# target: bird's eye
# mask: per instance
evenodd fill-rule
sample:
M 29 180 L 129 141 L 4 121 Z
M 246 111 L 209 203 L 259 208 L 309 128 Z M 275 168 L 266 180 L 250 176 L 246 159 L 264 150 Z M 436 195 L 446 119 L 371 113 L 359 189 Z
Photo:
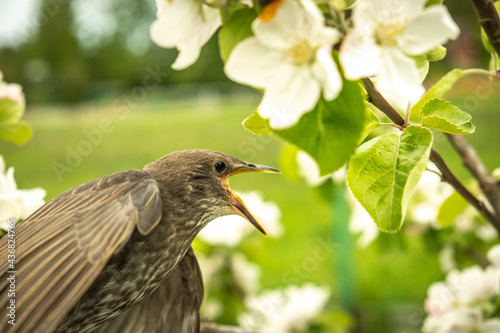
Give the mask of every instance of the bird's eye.
M 222 161 L 217 161 L 214 165 L 215 170 L 219 173 L 223 172 L 226 168 L 226 164 Z

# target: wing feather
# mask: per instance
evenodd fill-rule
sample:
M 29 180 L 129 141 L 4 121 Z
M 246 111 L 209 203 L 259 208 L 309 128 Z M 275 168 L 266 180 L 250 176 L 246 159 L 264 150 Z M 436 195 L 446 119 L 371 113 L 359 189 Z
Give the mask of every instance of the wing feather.
M 9 289 L 8 236 L 0 239 L 0 321 L 0 332 L 29 332 L 33 331 L 48 332 L 55 330 L 65 317 L 95 280 L 115 251 L 127 241 L 136 227 L 141 233 L 150 231 L 160 222 L 162 211 L 162 204 L 157 183 L 147 172 L 132 170 L 114 174 L 79 186 L 69 190 L 48 202 L 15 228 L 15 297 L 9 296 Z M 8 324 L 8 306 L 11 299 L 15 299 L 16 311 L 15 325 Z
M 156 291 L 139 303 L 130 308 L 115 319 L 107 324 L 99 330 L 99 333 L 194 333 L 199 333 L 200 324 L 199 309 L 200 308 L 204 292 L 201 272 L 192 248 L 190 248 L 169 277 L 162 282 Z

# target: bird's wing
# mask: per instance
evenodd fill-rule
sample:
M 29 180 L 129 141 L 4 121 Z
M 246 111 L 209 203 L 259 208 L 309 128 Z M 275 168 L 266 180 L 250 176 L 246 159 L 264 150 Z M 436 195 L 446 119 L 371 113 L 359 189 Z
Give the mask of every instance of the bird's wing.
M 199 310 L 203 297 L 203 285 L 201 272 L 192 248 L 190 248 L 171 275 L 161 283 L 157 290 L 141 302 L 133 306 L 100 329 L 99 333 L 198 333 L 200 329 L 200 323 Z
M 157 182 L 147 173 L 136 169 L 113 174 L 71 189 L 48 202 L 15 228 L 13 237 L 4 236 L 0 241 L 0 332 L 50 332 L 56 328 L 93 282 L 111 257 L 129 238 L 136 227 L 143 235 L 148 233 L 160 222 L 162 211 L 162 203 Z M 15 325 L 8 323 L 12 316 L 7 316 L 15 312 Z M 9 255 L 15 255 L 15 262 L 8 262 Z M 13 311 L 7 307 L 12 304 L 16 305 Z

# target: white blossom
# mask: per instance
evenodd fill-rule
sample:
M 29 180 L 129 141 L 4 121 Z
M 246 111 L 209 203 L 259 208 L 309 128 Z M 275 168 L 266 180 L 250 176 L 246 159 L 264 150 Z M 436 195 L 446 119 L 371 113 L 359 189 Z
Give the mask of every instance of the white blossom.
M 153 41 L 160 46 L 166 48 L 177 48 L 179 54 L 172 66 L 173 69 L 180 70 L 184 69 L 195 63 L 200 54 L 201 48 L 205 45 L 221 24 L 221 18 L 219 10 L 206 5 L 200 0 L 156 0 L 157 10 L 157 19 L 151 26 L 150 31 L 150 35 Z
M 350 204 L 351 212 L 349 222 L 349 229 L 351 233 L 360 235 L 357 240 L 357 245 L 362 248 L 364 248 L 371 244 L 379 235 L 379 229 L 369 214 L 355 198 L 348 187 L 348 201 Z
M 321 313 L 329 298 L 330 294 L 329 288 L 323 287 L 319 287 L 309 283 L 300 287 L 291 285 L 282 290 L 271 290 L 262 292 L 260 295 L 251 295 L 245 299 L 245 304 L 247 311 L 238 317 L 238 321 L 242 327 L 258 331 L 267 332 L 278 332 L 282 333 L 289 332 L 306 331 L 305 329 L 308 323 Z
M 411 217 L 412 221 L 426 225 L 437 225 L 437 218 L 439 209 L 446 198 L 447 198 L 454 192 L 451 186 L 441 181 L 440 176 L 432 172 L 424 172 L 416 188 L 411 200 L 409 212 L 409 217 Z
M 218 279 L 218 275 L 221 269 L 224 265 L 225 257 L 221 252 L 216 252 L 210 256 L 206 256 L 202 253 L 196 253 L 196 257 L 202 273 L 204 284 L 207 286 L 211 285 L 213 281 Z
M 320 185 L 332 176 L 330 175 L 320 176 L 320 170 L 315 160 L 306 153 L 302 151 L 298 151 L 296 157 L 297 164 L 298 168 L 298 175 L 305 179 L 307 185 L 313 187 Z
M 235 215 L 231 215 L 215 219 L 202 229 L 199 234 L 199 238 L 212 245 L 224 245 L 232 247 L 240 243 L 241 239 L 255 229 L 247 220 L 242 217 Z M 272 202 L 265 202 L 257 192 L 253 191 L 246 193 L 237 193 L 249 210 L 264 228 L 270 237 L 278 237 L 283 233 L 283 228 L 280 221 L 281 217 L 281 212 L 276 204 Z
M 423 332 L 429 333 L 474 332 L 487 333 L 499 332 L 500 326 L 500 319 L 485 319 L 483 309 L 493 306 L 490 302 L 499 296 L 500 269 L 493 264 L 483 269 L 478 266 L 469 267 L 463 270 L 452 269 L 447 275 L 445 281 L 435 282 L 428 288 L 427 297 L 425 301 L 425 309 L 428 314 L 423 326 Z M 492 248 L 488 253 L 488 258 L 493 262 L 497 262 L 498 248 Z
M 3 82 L 3 74 L 0 70 L 0 99 L 9 99 L 21 104 L 24 104 L 24 95 L 22 91 L 22 87 L 20 85 L 13 83 L 9 83 Z
M 244 254 L 240 253 L 235 253 L 231 258 L 231 270 L 235 280 L 242 290 L 246 293 L 255 293 L 259 288 L 259 284 L 261 272 L 261 268 L 258 264 L 248 261 Z
M 0 154 L 0 228 L 7 229 L 7 223 L 9 219 L 14 218 L 15 220 L 24 219 L 27 217 L 44 203 L 43 199 L 46 194 L 45 189 L 37 188 L 26 190 L 18 190 L 14 177 L 14 169 L 12 166 L 5 172 L 5 163 L 3 158 Z
M 353 15 L 354 28 L 347 34 L 341 46 L 339 57 L 346 77 L 353 80 L 372 76 L 376 76 L 376 84 L 379 89 L 393 92 L 407 101 L 413 101 L 419 98 L 424 92 L 421 82 L 422 78 L 415 62 L 411 57 L 424 54 L 450 39 L 455 39 L 459 33 L 459 29 L 452 19 L 446 7 L 439 5 L 434 5 L 424 9 L 426 0 L 361 0 L 354 6 Z
M 496 245 L 491 248 L 490 249 L 487 254 L 487 257 L 491 264 L 496 268 L 500 270 L 500 245 Z
M 225 67 L 225 72 L 231 80 L 265 90 L 258 112 L 263 118 L 268 119 L 272 128 L 285 128 L 295 125 L 303 115 L 313 109 L 321 95 L 327 100 L 332 100 L 338 96 L 342 85 L 341 77 L 331 55 L 332 47 L 339 39 L 338 30 L 325 26 L 323 15 L 311 0 L 300 1 L 284 0 L 275 2 L 267 6 L 262 14 L 251 23 L 254 35 L 237 44 L 232 51 Z M 274 12 L 270 13 L 269 6 L 273 6 Z
M 445 313 L 442 317 L 429 317 L 425 322 L 423 328 L 423 333 L 467 333 L 482 332 L 481 329 L 483 322 L 482 312 L 479 309 L 465 308 L 457 308 Z

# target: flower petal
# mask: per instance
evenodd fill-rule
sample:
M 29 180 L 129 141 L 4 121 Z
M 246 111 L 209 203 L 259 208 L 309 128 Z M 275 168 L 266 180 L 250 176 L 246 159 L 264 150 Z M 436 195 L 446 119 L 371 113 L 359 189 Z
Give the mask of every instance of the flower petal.
M 213 8 L 201 4 L 201 2 L 192 0 L 179 0 L 166 3 L 157 1 L 158 9 L 158 19 L 151 25 L 150 32 L 151 37 L 154 42 L 161 47 L 170 48 L 176 47 L 181 52 L 171 68 L 178 70 L 183 69 L 190 66 L 198 59 L 202 46 L 206 43 L 221 24 L 221 20 L 219 11 Z
M 312 67 L 312 72 L 315 78 L 320 81 L 324 97 L 328 101 L 332 100 L 338 96 L 342 88 L 342 80 L 339 73 L 336 65 L 333 60 L 330 47 L 326 46 L 325 47 L 319 48 L 316 55 L 316 61 Z
M 224 68 L 226 75 L 232 80 L 236 82 L 249 85 L 258 88 L 265 88 L 269 85 L 273 84 L 271 81 L 277 69 L 283 65 L 282 56 L 281 52 L 270 49 L 263 45 L 254 37 L 250 37 L 237 44 L 232 51 Z
M 304 17 L 304 26 L 299 30 L 300 36 L 306 40 L 312 45 L 316 46 L 325 44 L 332 45 L 336 43 L 340 38 L 339 30 L 325 26 L 325 20 L 322 13 L 313 1 L 309 0 L 303 0 L 301 1 Z
M 199 6 L 192 0 L 174 1 L 158 9 L 158 19 L 151 24 L 150 31 L 150 35 L 154 43 L 162 47 L 168 48 L 172 48 L 176 46 L 176 44 L 193 34 L 196 23 L 197 16 L 196 14 L 199 10 Z
M 381 49 L 374 43 L 373 39 L 358 29 L 354 28 L 346 36 L 340 48 L 339 59 L 342 65 L 346 79 L 354 80 L 375 75 L 378 71 L 380 66 L 380 59 Z
M 381 54 L 381 65 L 376 78 L 376 85 L 381 89 L 393 92 L 408 101 L 414 101 L 419 98 L 424 93 L 424 89 L 420 83 L 417 67 L 414 60 L 406 56 L 398 49 L 393 47 L 394 48 L 383 48 Z
M 262 44 L 274 49 L 288 49 L 293 42 L 290 36 L 296 36 L 302 27 L 303 17 L 298 3 L 294 1 L 284 1 L 277 10 L 275 17 L 271 20 L 267 21 L 263 21 L 259 18 L 255 19 L 252 24 L 252 29 L 256 37 Z
M 320 86 L 318 81 L 314 80 L 310 71 L 307 67 L 297 67 L 289 65 L 290 68 L 282 68 L 282 75 L 274 78 L 274 84 L 265 91 L 263 98 L 258 110 L 259 114 L 264 118 L 269 119 L 269 123 L 272 128 L 279 129 L 290 127 L 296 124 L 300 119 L 302 115 L 312 110 L 318 101 L 320 94 Z
M 418 55 L 423 54 L 431 50 L 435 47 L 446 42 L 448 39 L 456 39 L 460 31 L 445 6 L 431 6 L 409 22 L 400 40 L 400 46 L 404 52 L 410 55 Z

